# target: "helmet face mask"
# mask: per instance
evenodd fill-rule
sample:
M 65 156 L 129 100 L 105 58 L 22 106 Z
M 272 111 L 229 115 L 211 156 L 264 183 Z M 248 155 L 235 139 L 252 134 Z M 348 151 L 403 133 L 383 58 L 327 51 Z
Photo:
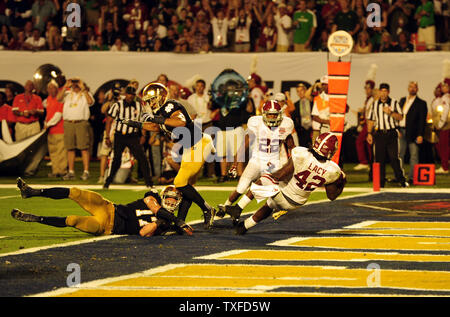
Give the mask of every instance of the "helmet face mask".
M 316 139 L 313 145 L 313 150 L 319 155 L 327 159 L 331 159 L 334 155 L 336 152 L 338 148 L 339 142 L 336 136 L 336 135 L 333 134 L 329 132 L 325 132 L 325 133 L 320 134 Z
M 262 108 L 262 116 L 264 124 L 269 127 L 278 127 L 281 123 L 283 118 L 282 115 L 282 107 L 277 101 L 271 100 L 265 102 Z
M 173 213 L 178 207 L 181 202 L 182 198 L 182 196 L 181 192 L 172 185 L 170 185 L 165 187 L 161 193 L 161 198 L 162 202 L 161 203 L 162 207 L 169 211 Z
M 163 84 L 159 83 L 150 83 L 146 86 L 145 86 L 142 92 L 142 100 L 151 108 L 153 113 L 156 113 L 166 102 L 168 98 L 169 93 L 167 88 Z

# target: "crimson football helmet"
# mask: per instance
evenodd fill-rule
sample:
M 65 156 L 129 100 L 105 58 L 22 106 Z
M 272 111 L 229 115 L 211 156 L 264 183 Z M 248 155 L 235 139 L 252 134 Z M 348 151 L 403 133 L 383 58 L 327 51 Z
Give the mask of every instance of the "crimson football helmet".
M 169 211 L 173 213 L 177 208 L 181 202 L 182 200 L 182 195 L 180 191 L 174 186 L 172 185 L 168 185 L 162 190 L 161 194 L 161 198 L 162 202 L 161 203 L 162 207 Z
M 329 132 L 325 132 L 325 133 L 320 134 L 316 139 L 313 145 L 313 150 L 318 154 L 328 159 L 331 159 L 337 151 L 339 142 L 337 136 Z
M 274 100 L 270 100 L 265 102 L 262 108 L 262 116 L 264 124 L 269 127 L 278 127 L 281 123 L 283 119 L 282 110 L 282 106 L 276 101 Z

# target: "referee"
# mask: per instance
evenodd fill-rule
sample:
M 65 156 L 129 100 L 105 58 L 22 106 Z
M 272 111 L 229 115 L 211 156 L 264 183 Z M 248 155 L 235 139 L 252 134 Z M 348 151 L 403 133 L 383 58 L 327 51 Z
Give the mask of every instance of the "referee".
M 121 166 L 122 154 L 125 148 L 128 147 L 132 155 L 137 159 L 147 187 L 152 187 L 153 183 L 150 174 L 150 167 L 142 146 L 139 142 L 140 138 L 137 128 L 131 127 L 122 123 L 122 120 L 135 120 L 140 121 L 142 110 L 140 103 L 135 99 L 136 89 L 131 86 L 127 86 L 125 93 L 125 98 L 118 101 L 109 108 L 107 114 L 108 116 L 106 124 L 106 142 L 108 146 L 112 143 L 109 139 L 111 126 L 115 118 L 116 121 L 114 137 L 113 155 L 114 155 L 110 173 L 106 179 L 103 188 L 108 189 L 113 180 L 115 175 Z
M 385 182 L 385 161 L 388 156 L 395 175 L 396 179 L 401 185 L 401 187 L 410 187 L 406 181 L 403 172 L 401 159 L 399 158 L 398 145 L 398 134 L 397 129 L 399 122 L 403 117 L 401 108 L 397 100 L 389 97 L 390 86 L 386 83 L 381 83 L 379 88 L 380 98 L 374 102 L 372 107 L 369 111 L 367 125 L 368 130 L 367 141 L 370 145 L 375 144 L 375 162 L 380 163 L 380 186 L 384 188 Z

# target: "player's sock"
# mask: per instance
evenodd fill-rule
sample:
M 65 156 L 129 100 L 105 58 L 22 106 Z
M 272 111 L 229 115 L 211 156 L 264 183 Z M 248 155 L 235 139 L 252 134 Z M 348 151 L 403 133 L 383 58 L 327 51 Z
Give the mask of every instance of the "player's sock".
M 183 198 L 180 204 L 177 215 L 177 218 L 183 220 L 183 222 L 186 218 L 188 211 L 192 204 L 192 201 L 189 200 L 185 198 Z
M 39 191 L 41 192 L 39 196 L 40 196 L 53 199 L 63 199 L 68 198 L 70 193 L 70 189 L 69 188 L 65 188 L 55 187 L 54 188 L 42 189 Z
M 47 217 L 41 216 L 39 220 L 40 223 L 43 224 L 56 227 L 66 227 L 66 217 Z
M 240 200 L 237 205 L 243 210 L 251 201 L 251 199 L 246 195 L 244 195 Z
M 212 207 L 208 205 L 198 192 L 192 185 L 188 184 L 188 185 L 181 187 L 176 188 L 178 189 L 182 192 L 183 196 L 197 204 L 201 209 L 203 212 L 208 211 L 212 208 Z
M 253 216 L 248 217 L 244 222 L 244 225 L 246 229 L 250 229 L 250 228 L 255 226 L 258 223 L 253 220 Z
M 227 200 L 224 204 L 224 206 L 228 206 L 232 204 L 232 203 L 228 198 Z

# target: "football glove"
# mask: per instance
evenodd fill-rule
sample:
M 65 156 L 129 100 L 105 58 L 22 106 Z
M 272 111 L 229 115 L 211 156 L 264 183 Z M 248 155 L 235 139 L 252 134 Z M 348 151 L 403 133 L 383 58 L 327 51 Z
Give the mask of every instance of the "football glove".
M 237 170 L 236 165 L 233 164 L 229 170 L 228 172 L 228 176 L 233 179 L 236 179 L 237 177 Z
M 143 123 L 143 122 L 127 119 L 123 120 L 122 119 L 122 123 L 131 127 L 138 128 L 138 129 L 142 129 Z

